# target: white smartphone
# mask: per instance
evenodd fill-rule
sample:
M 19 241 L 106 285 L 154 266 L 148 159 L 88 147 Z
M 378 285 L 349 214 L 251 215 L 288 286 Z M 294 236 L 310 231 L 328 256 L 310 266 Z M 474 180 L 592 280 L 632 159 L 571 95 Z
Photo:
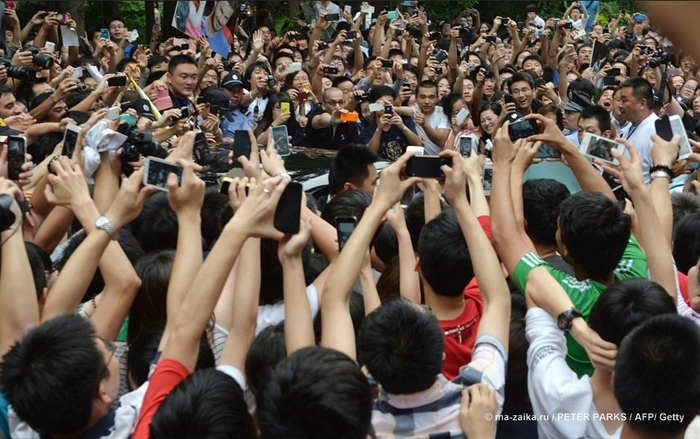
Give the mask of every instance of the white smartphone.
M 382 102 L 377 102 L 369 105 L 369 111 L 372 112 L 383 111 L 384 109 L 384 103 Z
M 162 191 L 168 191 L 167 186 L 167 180 L 170 173 L 176 174 L 178 178 L 178 184 L 181 184 L 183 171 L 182 167 L 174 163 L 155 157 L 147 157 L 144 162 L 143 184 Z
M 375 12 L 375 8 L 372 6 L 362 6 L 361 8 L 361 12 L 369 14 L 373 14 Z
M 493 176 L 493 163 L 485 163 L 484 166 L 482 178 L 482 183 L 485 196 L 490 196 L 491 192 Z
M 669 115 L 669 121 L 673 135 L 679 135 L 681 138 L 679 145 L 679 155 L 678 160 L 682 160 L 687 159 L 692 152 L 692 148 L 689 142 L 688 138 L 687 133 L 683 124 L 681 116 L 677 115 Z
M 106 120 L 110 120 L 110 121 L 114 120 L 118 118 L 120 114 L 119 109 L 118 107 L 111 107 L 108 111 L 104 117 Z
M 49 52 L 53 53 L 55 50 L 55 43 L 48 41 L 47 41 L 44 46 Z
M 131 43 L 135 41 L 139 38 L 139 34 L 137 30 L 135 29 L 131 31 L 128 36 L 128 41 Z
M 301 70 L 302 68 L 302 63 L 298 62 L 294 62 L 289 64 L 288 64 L 285 69 L 286 72 L 296 72 Z
M 597 158 L 605 162 L 616 165 L 620 162 L 614 158 L 611 151 L 615 149 L 624 154 L 625 149 L 624 145 L 613 140 L 590 133 L 586 133 L 583 138 L 579 147 L 579 151 L 584 155 L 591 158 Z
M 413 152 L 415 156 L 423 156 L 424 154 L 424 147 L 422 146 L 407 146 L 406 152 Z
M 78 136 L 81 132 L 81 128 L 76 125 L 72 124 L 68 124 L 64 133 L 62 152 L 62 155 L 68 157 L 72 157 L 76 147 L 77 143 Z
M 456 121 L 458 126 L 461 126 L 470 114 L 468 110 L 466 108 L 462 108 L 458 113 L 456 116 Z
M 344 11 L 345 13 L 350 14 L 352 13 L 352 9 L 351 5 L 345 5 L 344 7 Z

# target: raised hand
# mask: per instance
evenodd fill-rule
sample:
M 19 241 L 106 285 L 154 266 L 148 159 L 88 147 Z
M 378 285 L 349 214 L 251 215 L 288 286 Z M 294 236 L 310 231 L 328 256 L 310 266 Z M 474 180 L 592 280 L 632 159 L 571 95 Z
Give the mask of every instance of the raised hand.
M 178 184 L 177 175 L 170 173 L 167 178 L 168 200 L 173 210 L 179 215 L 184 215 L 189 214 L 199 216 L 204 199 L 204 195 L 206 187 L 205 183 L 195 174 L 193 163 L 183 159 L 178 159 L 177 164 L 183 168 L 181 183 Z

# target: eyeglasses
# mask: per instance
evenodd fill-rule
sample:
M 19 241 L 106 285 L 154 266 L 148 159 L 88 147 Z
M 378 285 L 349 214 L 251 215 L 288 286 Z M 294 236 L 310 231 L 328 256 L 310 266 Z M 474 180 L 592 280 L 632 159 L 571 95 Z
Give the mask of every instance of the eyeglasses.
M 345 100 L 333 101 L 335 100 L 331 100 L 329 101 L 325 101 L 325 103 L 333 107 L 334 106 L 341 106 L 345 104 L 346 103 Z
M 109 29 L 123 29 L 125 26 L 122 24 L 116 24 L 115 25 L 111 25 L 110 24 Z
M 688 90 L 692 92 L 695 92 L 697 88 L 697 86 L 695 87 L 688 85 L 683 85 L 682 89 Z
M 515 96 L 515 95 L 526 94 L 526 93 L 531 91 L 533 89 L 529 88 L 522 88 L 520 89 L 515 89 L 511 90 L 511 94 Z

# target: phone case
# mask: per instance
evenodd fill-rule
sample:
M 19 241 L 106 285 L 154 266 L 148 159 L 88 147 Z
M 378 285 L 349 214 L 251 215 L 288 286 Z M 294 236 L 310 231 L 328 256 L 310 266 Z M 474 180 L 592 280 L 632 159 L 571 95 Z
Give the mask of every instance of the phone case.
M 274 227 L 278 230 L 286 234 L 295 234 L 299 232 L 301 210 L 302 190 L 302 184 L 295 182 L 291 182 L 285 189 L 281 196 L 276 209 L 274 217 Z

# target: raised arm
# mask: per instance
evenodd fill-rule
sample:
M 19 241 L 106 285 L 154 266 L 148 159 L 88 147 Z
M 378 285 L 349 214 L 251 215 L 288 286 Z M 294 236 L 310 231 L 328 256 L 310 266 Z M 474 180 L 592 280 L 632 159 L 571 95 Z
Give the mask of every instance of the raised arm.
M 17 201 L 23 199 L 21 191 L 16 185 L 9 180 L 0 177 L 0 194 L 9 196 L 13 199 L 8 207 L 16 219 L 12 225 L 0 234 L 0 238 L 3 244 L 0 248 L 2 256 L 2 266 L 0 270 L 0 358 L 16 343 L 20 341 L 29 330 L 38 325 L 39 321 L 39 313 L 35 287 L 31 268 L 27 254 L 22 232 L 23 222 L 23 216 Z
M 479 287 L 484 303 L 484 310 L 477 331 L 477 339 L 480 335 L 487 334 L 495 336 L 500 340 L 507 352 L 509 338 L 510 316 L 510 293 L 501 269 L 499 260 L 488 238 L 482 229 L 475 214 L 469 206 L 466 195 L 466 177 L 463 166 L 463 160 L 457 151 L 442 151 L 441 157 L 452 158 L 452 167 L 443 164 L 443 169 L 445 173 L 445 197 L 452 207 L 457 217 L 471 257 L 475 276 L 479 283 Z M 476 157 L 476 152 L 472 149 L 472 157 Z
M 400 275 L 399 284 L 399 289 L 401 296 L 410 301 L 417 304 L 421 304 L 420 278 L 418 273 L 415 269 L 416 265 L 416 257 L 412 242 L 411 237 L 406 224 L 405 215 L 400 203 L 396 203 L 386 214 L 388 224 L 394 231 L 397 237 L 399 254 L 399 271 Z
M 322 327 L 322 336 L 321 345 L 338 350 L 355 359 L 356 355 L 355 336 L 349 309 L 349 302 L 352 290 L 362 266 L 365 253 L 368 249 L 373 236 L 383 217 L 392 206 L 399 201 L 401 195 L 413 184 L 420 180 L 414 177 L 401 182 L 399 175 L 402 168 L 413 154 L 409 153 L 404 155 L 382 172 L 382 182 L 376 191 L 371 204 L 364 213 L 362 219 L 341 252 L 337 261 L 332 268 L 324 288 L 322 307 L 322 318 L 325 323 Z

